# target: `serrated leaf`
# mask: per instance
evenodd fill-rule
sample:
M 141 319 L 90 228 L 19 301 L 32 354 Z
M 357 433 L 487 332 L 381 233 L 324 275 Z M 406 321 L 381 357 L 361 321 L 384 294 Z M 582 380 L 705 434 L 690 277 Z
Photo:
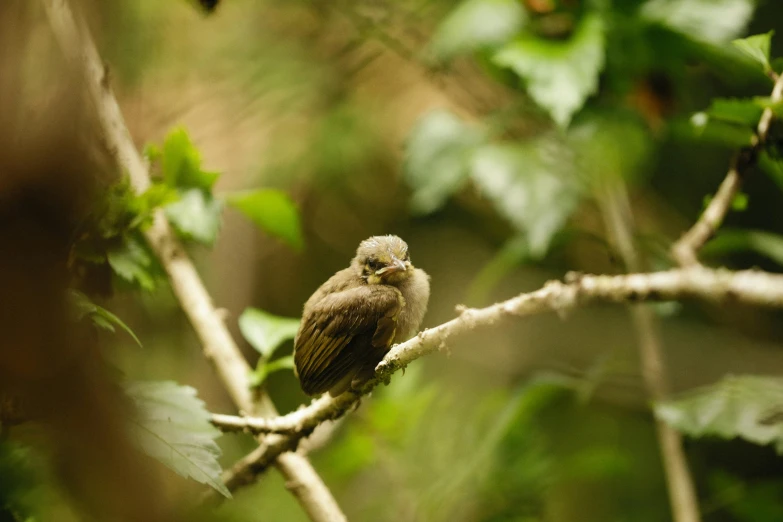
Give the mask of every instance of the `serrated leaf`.
M 250 381 L 250 385 L 254 387 L 260 386 L 270 374 L 282 370 L 294 368 L 294 361 L 293 356 L 285 356 L 266 363 L 264 359 L 259 359 L 259 364 L 251 376 Z
M 461 53 L 470 52 L 489 46 L 497 45 L 505 42 L 519 32 L 526 20 L 526 13 L 518 0 L 467 0 L 454 9 L 439 26 L 430 45 L 431 52 L 438 59 L 447 59 Z
M 202 170 L 200 154 L 191 141 L 186 131 L 182 128 L 176 128 L 168 134 L 163 145 L 161 155 L 161 169 L 164 181 L 169 186 L 187 189 L 192 188 L 199 188 L 207 192 L 211 191 L 212 187 L 220 174 Z
M 641 17 L 649 21 L 661 24 L 685 35 L 693 39 L 713 44 L 722 44 L 736 37 L 744 31 L 753 13 L 755 6 L 754 0 L 652 0 L 645 3 L 640 10 Z
M 471 160 L 471 176 L 481 193 L 490 199 L 501 214 L 511 221 L 517 229 L 526 233 L 530 257 L 539 258 L 546 253 L 553 237 L 561 229 L 575 208 L 578 201 L 578 193 L 573 184 L 562 178 L 542 155 L 542 143 L 533 142 L 525 145 L 486 145 L 476 150 Z
M 129 235 L 123 238 L 122 244 L 112 249 L 107 252 L 107 259 L 114 272 L 123 279 L 131 283 L 138 284 L 142 289 L 150 291 L 154 290 L 155 286 L 155 281 L 150 269 L 152 265 L 152 258 L 150 254 L 143 243 L 133 235 Z
M 727 377 L 715 384 L 692 391 L 677 399 L 656 404 L 655 409 L 656 416 L 682 432 L 693 437 L 714 436 L 729 439 L 739 437 L 756 444 L 775 444 L 777 452 L 783 454 L 783 422 L 769 422 L 775 415 L 783 411 L 783 378 L 746 375 Z
M 494 55 L 493 62 L 499 66 L 509 68 L 525 81 L 527 91 L 533 100 L 550 114 L 554 121 L 563 127 L 567 127 L 575 113 L 581 109 L 588 97 L 597 91 L 600 74 L 604 66 L 605 50 L 604 24 L 598 15 L 590 14 L 584 16 L 570 39 L 565 42 L 541 39 L 531 36 L 523 37 L 504 46 Z
M 750 251 L 758 253 L 783 266 L 783 236 L 768 232 L 756 230 L 740 230 L 724 229 L 719 231 L 717 236 L 705 245 L 702 254 L 711 256 L 737 252 Z
M 277 316 L 256 308 L 246 308 L 238 320 L 240 330 L 245 339 L 265 358 L 269 359 L 277 348 L 284 342 L 295 337 L 299 327 L 300 319 Z
M 413 212 L 423 214 L 434 212 L 442 206 L 449 197 L 461 188 L 468 179 L 470 156 L 474 149 L 484 138 L 484 134 L 479 130 L 464 123 L 456 116 L 446 111 L 434 111 L 421 118 L 409 135 L 406 143 L 404 165 L 404 178 L 413 191 L 410 205 Z
M 185 478 L 191 478 L 200 483 L 208 485 L 230 499 L 231 494 L 221 480 L 221 468 L 217 460 L 221 452 L 214 440 L 220 436 L 220 432 L 209 423 L 210 415 L 201 400 L 196 397 L 196 390 L 188 386 L 181 386 L 169 381 L 163 382 L 136 382 L 126 385 L 126 393 L 135 403 L 137 414 L 131 423 L 131 435 L 142 451 L 154 458 Z
M 221 222 L 222 202 L 211 195 L 198 188 L 191 188 L 181 193 L 179 200 L 166 206 L 165 211 L 168 218 L 177 231 L 187 239 L 192 239 L 207 245 L 212 245 L 217 237 Z
M 77 321 L 86 316 L 92 320 L 93 324 L 100 328 L 111 332 L 115 331 L 115 326 L 119 327 L 127 333 L 142 348 L 141 342 L 135 334 L 119 317 L 91 301 L 83 294 L 77 291 L 70 290 L 70 298 L 72 303 L 76 310 Z
M 771 41 L 774 31 L 771 31 L 765 34 L 756 35 L 732 41 L 734 46 L 751 58 L 762 65 L 764 71 L 767 72 L 771 70 L 770 59 L 770 51 Z
M 303 246 L 303 239 L 298 209 L 292 199 L 283 191 L 272 189 L 260 189 L 227 194 L 224 199 L 231 206 L 240 211 L 262 230 L 280 239 L 293 248 L 301 250 Z

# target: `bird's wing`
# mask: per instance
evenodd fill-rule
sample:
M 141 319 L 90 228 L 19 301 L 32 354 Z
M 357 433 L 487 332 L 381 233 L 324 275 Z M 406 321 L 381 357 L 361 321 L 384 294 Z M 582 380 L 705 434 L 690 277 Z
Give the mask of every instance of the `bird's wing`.
M 404 304 L 404 300 L 398 289 L 384 285 L 363 285 L 358 287 L 328 294 L 314 304 L 305 312 L 300 329 L 296 336 L 294 356 L 297 370 L 304 391 L 309 394 L 323 393 L 338 383 L 352 368 L 359 367 L 373 357 L 380 359 L 390 347 L 395 334 L 397 317 Z

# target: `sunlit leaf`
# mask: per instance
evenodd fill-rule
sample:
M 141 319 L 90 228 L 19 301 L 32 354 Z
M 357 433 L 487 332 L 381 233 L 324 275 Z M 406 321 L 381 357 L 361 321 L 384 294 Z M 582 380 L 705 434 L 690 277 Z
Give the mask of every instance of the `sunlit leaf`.
M 115 273 L 123 279 L 131 283 L 139 285 L 142 289 L 150 291 L 155 289 L 155 280 L 151 270 L 153 260 L 151 255 L 142 241 L 133 235 L 129 235 L 123 238 L 122 244 L 112 249 L 107 252 L 107 257 L 109 264 Z
M 642 7 L 640 13 L 642 17 L 675 30 L 693 39 L 715 44 L 725 43 L 741 34 L 745 29 L 753 13 L 756 3 L 752 0 L 652 0 L 645 3 Z
M 181 193 L 179 200 L 165 207 L 167 217 L 177 231 L 187 239 L 192 239 L 207 245 L 213 244 L 217 236 L 221 222 L 222 202 L 211 195 L 198 188 L 191 188 Z
M 293 356 L 286 356 L 274 360 L 270 362 L 264 362 L 264 359 L 259 360 L 259 365 L 250 377 L 250 386 L 260 386 L 270 374 L 282 370 L 294 368 L 294 361 Z
M 783 379 L 776 377 L 748 376 L 729 376 L 713 385 L 694 390 L 677 399 L 656 404 L 655 409 L 656 416 L 682 432 L 693 437 L 714 436 L 729 439 L 739 437 L 756 444 L 775 444 L 778 453 L 783 453 L 783 405 Z
M 413 191 L 411 207 L 414 212 L 424 214 L 433 212 L 441 207 L 450 196 L 460 189 L 468 178 L 470 156 L 474 149 L 484 138 L 484 134 L 479 130 L 464 123 L 456 116 L 445 111 L 435 111 L 423 117 L 412 131 L 407 140 L 405 152 L 405 179 Z
M 485 47 L 500 44 L 505 42 L 519 32 L 526 19 L 525 12 L 519 0 L 466 0 L 450 13 L 448 17 L 441 23 L 429 47 L 437 59 L 446 59 L 455 55 L 476 50 Z
M 765 34 L 756 35 L 740 39 L 735 40 L 731 43 L 744 53 L 762 65 L 765 72 L 770 71 L 771 67 L 770 62 L 770 54 L 771 38 L 775 31 L 771 31 Z
M 471 175 L 480 192 L 491 200 L 499 212 L 511 221 L 517 229 L 526 233 L 530 257 L 539 258 L 545 254 L 554 235 L 561 230 L 576 206 L 579 194 L 573 181 L 566 180 L 555 168 L 553 163 L 547 160 L 546 146 L 539 142 L 533 142 L 523 145 L 485 145 L 472 154 Z
M 583 17 L 573 35 L 566 41 L 546 40 L 531 36 L 523 37 L 504 46 L 494 55 L 493 60 L 497 65 L 511 69 L 525 81 L 527 92 L 540 106 L 547 110 L 555 122 L 564 127 L 568 125 L 575 113 L 580 110 L 589 96 L 597 91 L 599 76 L 604 66 L 605 43 L 604 24 L 598 16 L 591 14 Z
M 201 170 L 201 159 L 198 151 L 192 143 L 186 131 L 182 128 L 178 128 L 169 133 L 164 142 L 161 154 L 161 169 L 165 183 L 171 187 L 188 188 L 199 188 L 209 192 L 220 174 L 208 171 Z
M 240 330 L 245 339 L 266 359 L 270 358 L 278 347 L 284 342 L 295 337 L 300 323 L 299 319 L 277 316 L 255 308 L 247 308 L 241 315 L 238 322 Z
M 292 247 L 298 250 L 304 246 L 298 209 L 292 199 L 283 191 L 272 189 L 260 189 L 227 194 L 225 198 L 227 204 L 239 210 L 265 232 L 284 241 Z
M 722 229 L 715 238 L 705 245 L 702 252 L 705 255 L 719 255 L 738 252 L 751 251 L 762 255 L 783 266 L 783 236 L 769 232 L 756 230 Z
M 196 397 L 196 390 L 187 386 L 180 386 L 173 382 L 136 382 L 126 385 L 126 393 L 135 403 L 137 414 L 131 423 L 131 435 L 142 451 L 161 462 L 182 476 L 210 486 L 225 496 L 231 498 L 230 493 L 221 480 L 221 468 L 218 462 L 220 450 L 214 439 L 220 436 L 220 432 L 210 424 L 210 414 L 204 407 L 204 403 Z

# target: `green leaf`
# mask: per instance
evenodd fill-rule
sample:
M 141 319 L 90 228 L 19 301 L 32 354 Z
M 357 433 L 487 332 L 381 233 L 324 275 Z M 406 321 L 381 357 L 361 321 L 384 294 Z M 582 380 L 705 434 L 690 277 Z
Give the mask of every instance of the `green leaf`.
M 744 126 L 712 118 L 705 112 L 700 112 L 692 115 L 688 121 L 677 121 L 673 123 L 672 132 L 680 138 L 720 144 L 732 148 L 751 146 L 755 131 L 748 126 Z
M 570 39 L 565 42 L 541 39 L 531 36 L 527 36 L 503 46 L 493 57 L 493 61 L 499 66 L 509 68 L 525 81 L 528 93 L 535 102 L 549 112 L 554 121 L 563 127 L 567 127 L 575 113 L 581 109 L 588 97 L 597 91 L 600 72 L 604 66 L 605 43 L 604 24 L 595 13 L 584 16 Z
M 295 337 L 299 327 L 300 319 L 277 316 L 255 308 L 247 308 L 241 315 L 238 321 L 240 330 L 245 339 L 265 358 L 269 359 L 277 348 L 284 342 Z
M 753 0 L 652 0 L 645 3 L 640 10 L 641 17 L 649 21 L 663 25 L 683 34 L 692 39 L 713 44 L 722 44 L 741 34 L 749 22 L 756 4 Z
M 303 246 L 303 238 L 298 209 L 290 197 L 283 191 L 272 189 L 260 189 L 227 194 L 224 199 L 231 206 L 240 211 L 262 230 L 282 240 L 295 249 L 301 250 Z
M 768 73 L 771 69 L 770 60 L 770 54 L 771 38 L 775 31 L 771 31 L 765 34 L 756 35 L 732 41 L 732 44 L 744 53 L 762 65 L 764 71 Z
M 107 252 L 107 259 L 114 272 L 120 277 L 128 282 L 138 284 L 143 290 L 152 291 L 155 287 L 155 280 L 151 271 L 153 260 L 144 243 L 134 235 L 125 236 L 121 245 L 112 249 Z
M 775 182 L 779 189 L 783 191 L 783 162 L 780 158 L 772 156 L 767 150 L 763 150 L 759 155 L 758 160 L 758 164 L 761 169 Z
M 219 176 L 218 173 L 203 171 L 201 167 L 201 160 L 199 152 L 192 143 L 186 131 L 182 128 L 178 128 L 169 133 L 164 142 L 161 157 L 161 169 L 165 183 L 171 187 L 188 188 L 199 188 L 205 191 L 209 192 Z
M 430 50 L 437 59 L 443 60 L 459 54 L 504 43 L 519 32 L 526 20 L 526 14 L 519 0 L 466 0 L 450 13 L 446 19 L 439 26 L 430 45 Z
M 776 419 L 783 410 L 783 378 L 746 375 L 727 377 L 713 385 L 694 390 L 677 399 L 656 404 L 655 409 L 656 416 L 687 435 L 695 437 L 714 436 L 729 439 L 740 437 L 750 442 L 762 445 L 774 444 L 778 453 L 783 454 L 783 423 Z
M 178 232 L 187 239 L 191 239 L 207 245 L 213 244 L 217 236 L 221 222 L 222 202 L 211 195 L 198 188 L 192 188 L 181 193 L 179 200 L 165 207 L 166 214 L 169 220 Z
M 115 331 L 115 326 L 119 327 L 123 330 L 142 348 L 141 342 L 135 334 L 119 317 L 89 300 L 85 295 L 75 290 L 70 290 L 70 299 L 76 311 L 76 318 L 79 320 L 86 316 L 92 320 L 94 325 L 100 328 L 111 332 Z
M 708 116 L 717 120 L 749 126 L 753 128 L 757 126 L 763 112 L 763 108 L 757 99 L 714 99 L 710 107 L 707 112 Z
M 505 216 L 517 229 L 526 233 L 530 257 L 537 259 L 545 255 L 553 237 L 564 225 L 576 206 L 579 194 L 573 182 L 563 178 L 546 158 L 547 147 L 538 141 L 522 145 L 486 145 L 477 150 L 472 156 L 471 169 L 472 178 L 481 192 L 491 200 L 501 215 Z
M 702 254 L 710 256 L 716 256 L 735 252 L 750 251 L 758 253 L 783 266 L 783 236 L 768 232 L 756 230 L 740 230 L 724 229 L 719 231 L 718 235 L 704 246 Z
M 264 359 L 259 359 L 259 364 L 251 376 L 250 381 L 250 386 L 257 387 L 261 385 L 270 374 L 282 370 L 294 368 L 294 361 L 293 356 L 285 356 L 266 363 Z
M 405 180 L 413 191 L 410 206 L 415 213 L 424 214 L 432 213 L 440 208 L 450 196 L 460 189 L 468 179 L 470 155 L 478 144 L 485 138 L 481 131 L 462 122 L 457 116 L 445 111 L 433 111 L 419 120 L 409 136 L 405 147 L 404 172 Z
M 188 386 L 180 386 L 173 382 L 136 382 L 126 385 L 126 393 L 134 401 L 138 414 L 131 424 L 131 434 L 140 449 L 182 476 L 210 486 L 230 499 L 231 495 L 221 480 L 221 468 L 218 461 L 221 452 L 215 441 L 221 433 L 210 424 L 210 414 L 204 407 L 204 403 L 196 397 L 196 390 Z

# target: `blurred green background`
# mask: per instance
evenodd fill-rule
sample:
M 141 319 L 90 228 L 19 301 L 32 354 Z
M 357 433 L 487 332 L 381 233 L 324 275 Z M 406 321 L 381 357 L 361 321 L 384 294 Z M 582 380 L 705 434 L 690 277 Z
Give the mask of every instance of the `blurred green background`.
M 224 0 L 210 16 L 186 1 L 88 2 L 88 17 L 136 144 L 162 143 L 173 127 L 186 128 L 207 169 L 221 173 L 214 193 L 261 187 L 284 189 L 299 207 L 304 242 L 300 251 L 259 230 L 234 210 L 226 210 L 214 248 L 193 245 L 191 251 L 218 307 L 226 310 L 227 323 L 239 340 L 238 316 L 250 305 L 281 316 L 298 317 L 305 299 L 334 272 L 346 266 L 360 240 L 393 232 L 408 241 L 413 263 L 432 275 L 432 294 L 425 328 L 453 318 L 456 304 L 480 307 L 533 289 L 568 272 L 623 273 L 627 268 L 606 231 L 601 193 L 608 186 L 627 192 L 635 223 L 627 222 L 644 266 L 655 270 L 673 266 L 666 249 L 695 219 L 726 173 L 731 155 L 747 142 L 747 129 L 695 126 L 691 114 L 707 110 L 714 97 L 768 96 L 773 84 L 758 67 L 729 44 L 733 38 L 783 29 L 783 3 L 771 0 L 526 0 L 298 2 Z M 653 419 L 640 371 L 636 335 L 625 307 L 594 306 L 565 314 L 530 317 L 463 336 L 442 353 L 418 360 L 335 426 L 313 436 L 311 459 L 351 521 L 663 521 L 671 518 Z M 676 393 L 715 382 L 727 374 L 779 374 L 783 369 L 781 313 L 688 302 L 654 304 L 672 387 Z M 122 333 L 100 336 L 107 358 L 130 380 L 170 380 L 195 387 L 211 412 L 233 413 L 232 404 L 202 354 L 197 340 L 165 283 L 154 292 L 118 291 L 102 304 L 122 318 L 142 340 L 143 349 Z M 783 464 L 773 447 L 707 438 L 685 440 L 705 521 L 770 521 L 783 519 Z M 709 264 L 780 270 L 783 223 L 779 218 L 783 171 L 771 153 L 749 173 L 743 197 L 704 257 Z M 209 520 L 306 520 L 277 473 L 271 472 L 205 517 Z M 59 57 L 40 10 L 29 7 L 30 30 L 22 55 L 28 89 L 45 97 L 48 82 L 45 64 Z M 307 402 L 290 370 L 271 373 L 264 385 L 281 412 Z M 51 490 L 30 500 L 35 520 L 71 520 L 77 517 Z M 189 506 L 203 489 L 160 467 L 170 498 Z M 256 447 L 249 435 L 223 435 L 219 440 L 224 468 Z M 783 34 L 772 39 L 772 56 L 783 56 Z M 0 470 L 17 468 L 7 450 Z M 259 355 L 245 343 L 244 351 L 253 363 Z

